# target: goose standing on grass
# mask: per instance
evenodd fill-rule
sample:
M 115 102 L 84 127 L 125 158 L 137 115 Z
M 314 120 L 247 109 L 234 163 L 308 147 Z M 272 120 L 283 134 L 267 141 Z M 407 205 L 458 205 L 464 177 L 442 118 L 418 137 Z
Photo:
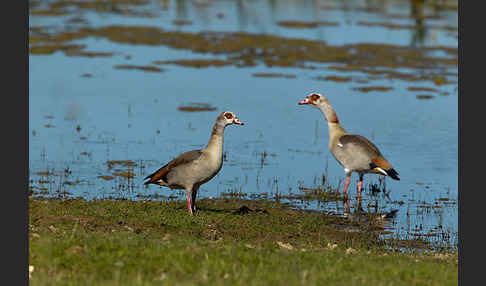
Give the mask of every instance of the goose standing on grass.
M 329 147 L 334 157 L 344 168 L 346 178 L 343 193 L 347 196 L 347 189 L 350 183 L 350 177 L 353 171 L 359 173 L 359 180 L 357 184 L 357 189 L 358 201 L 361 202 L 361 192 L 363 180 L 363 175 L 367 173 L 374 173 L 389 176 L 393 179 L 399 180 L 398 173 L 384 157 L 376 146 L 363 136 L 348 134 L 340 124 L 336 114 L 333 108 L 330 104 L 327 98 L 320 94 L 316 93 L 312 93 L 303 100 L 299 102 L 299 105 L 309 104 L 319 109 L 323 114 L 328 124 L 329 136 Z
M 207 145 L 204 149 L 185 152 L 174 159 L 144 179 L 151 179 L 143 184 L 154 184 L 167 187 L 171 189 L 185 189 L 188 210 L 191 215 L 195 214 L 196 210 L 195 204 L 198 190 L 200 186 L 210 180 L 220 171 L 223 161 L 223 148 L 224 130 L 227 125 L 237 124 L 238 125 L 244 125 L 233 112 L 227 111 L 221 113 L 217 118 L 212 130 L 211 136 Z

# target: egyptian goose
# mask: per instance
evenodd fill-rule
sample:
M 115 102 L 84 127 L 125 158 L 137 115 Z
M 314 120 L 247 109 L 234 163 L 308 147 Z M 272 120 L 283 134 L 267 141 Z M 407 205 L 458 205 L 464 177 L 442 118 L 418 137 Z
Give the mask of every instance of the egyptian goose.
M 174 159 L 144 179 L 151 179 L 143 184 L 154 184 L 167 187 L 171 189 L 185 189 L 188 210 L 191 215 L 195 214 L 196 210 L 195 202 L 199 187 L 210 180 L 220 171 L 223 161 L 223 148 L 224 130 L 227 125 L 237 124 L 238 125 L 244 125 L 233 112 L 227 111 L 221 113 L 217 118 L 212 130 L 211 136 L 207 145 L 204 149 L 185 152 Z
M 398 173 L 384 157 L 376 146 L 363 136 L 348 134 L 340 124 L 336 114 L 328 99 L 322 95 L 317 93 L 312 93 L 303 100 L 299 102 L 299 105 L 309 104 L 319 109 L 323 114 L 328 124 L 329 136 L 329 147 L 334 157 L 344 168 L 346 176 L 345 185 L 343 191 L 345 195 L 350 182 L 350 177 L 353 171 L 359 173 L 357 188 L 358 199 L 361 203 L 361 192 L 364 173 L 374 173 L 389 176 L 393 179 L 399 180 Z

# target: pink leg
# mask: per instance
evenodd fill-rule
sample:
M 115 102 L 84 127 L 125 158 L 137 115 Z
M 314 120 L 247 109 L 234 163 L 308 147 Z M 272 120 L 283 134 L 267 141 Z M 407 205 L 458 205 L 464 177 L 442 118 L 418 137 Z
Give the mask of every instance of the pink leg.
M 350 183 L 350 175 L 352 174 L 347 174 L 346 176 L 345 185 L 343 191 L 344 195 L 347 195 L 347 190 Z
M 364 175 L 360 174 L 358 183 L 357 184 L 357 191 L 359 204 L 361 204 L 361 192 L 363 181 L 363 176 Z
M 191 214 L 189 215 L 193 215 L 192 204 L 191 200 L 191 196 L 190 192 L 187 192 L 186 195 L 187 204 L 189 213 Z
M 358 197 L 361 196 L 360 192 L 361 194 L 362 185 L 362 181 L 359 181 L 357 184 L 357 189 Z

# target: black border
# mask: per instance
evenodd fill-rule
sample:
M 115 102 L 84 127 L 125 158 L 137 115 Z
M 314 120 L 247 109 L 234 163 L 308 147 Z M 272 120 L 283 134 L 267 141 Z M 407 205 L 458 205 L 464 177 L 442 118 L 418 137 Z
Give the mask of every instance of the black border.
M 7 159 L 2 165 L 2 180 L 4 184 L 1 190 L 2 194 L 0 213 L 2 220 L 1 250 L 3 263 L 1 269 L 3 285 L 28 285 L 28 260 L 29 256 L 28 237 L 28 227 L 29 223 L 28 212 L 28 139 L 28 118 L 29 114 L 28 97 L 29 86 L 28 81 L 28 31 L 29 27 L 28 12 L 28 0 L 4 2 L 1 19 L 3 30 L 2 53 L 4 61 L 2 83 L 2 103 L 3 107 L 2 118 L 3 127 L 2 132 L 3 146 L 2 150 Z
M 458 174 L 459 189 L 458 194 L 459 206 L 458 210 L 459 242 L 459 285 L 480 285 L 484 271 L 484 238 L 482 234 L 484 223 L 484 211 L 483 200 L 484 193 L 483 186 L 484 144 L 485 140 L 481 138 L 485 130 L 483 117 L 484 111 L 484 105 L 479 102 L 483 96 L 483 88 L 478 84 L 485 81 L 481 64 L 484 60 L 480 52 L 485 50 L 482 38 L 483 26 L 477 25 L 476 20 L 483 18 L 481 6 L 476 4 L 477 8 L 470 4 L 483 3 L 458 0 L 459 8 L 458 14 L 459 18 L 458 29 L 458 55 L 459 59 L 458 72 L 458 152 L 459 159 Z M 466 21 L 472 23 L 468 29 L 476 29 L 475 33 L 470 32 L 471 38 L 469 47 L 465 48 L 464 37 Z M 467 70 L 463 67 L 465 62 L 472 64 L 476 63 L 477 67 Z M 469 92 L 466 92 L 465 79 L 467 79 Z M 464 2 L 468 2 L 469 8 L 465 9 Z M 469 55 L 469 60 L 465 60 L 465 55 Z M 476 11 L 474 16 L 472 11 Z M 478 103 L 474 104 L 477 99 Z

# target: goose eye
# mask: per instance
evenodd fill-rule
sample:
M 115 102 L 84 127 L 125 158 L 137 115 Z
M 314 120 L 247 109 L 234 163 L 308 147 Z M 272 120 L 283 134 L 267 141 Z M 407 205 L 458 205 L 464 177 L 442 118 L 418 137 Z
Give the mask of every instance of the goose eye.
M 311 98 L 313 101 L 317 101 L 319 99 L 319 95 L 315 94 L 313 94 L 312 93 Z
M 232 119 L 233 117 L 234 116 L 230 113 L 226 113 L 224 116 L 228 119 Z

